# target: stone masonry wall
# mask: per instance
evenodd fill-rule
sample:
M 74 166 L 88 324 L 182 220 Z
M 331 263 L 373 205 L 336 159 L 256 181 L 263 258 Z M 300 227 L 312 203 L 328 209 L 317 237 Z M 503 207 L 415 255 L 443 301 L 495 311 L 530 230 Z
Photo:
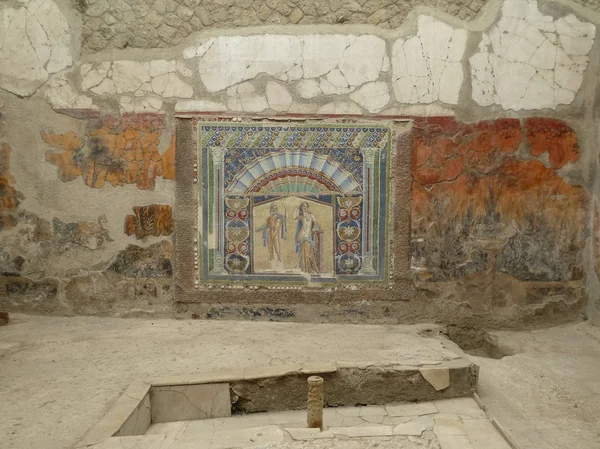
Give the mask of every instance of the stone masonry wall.
M 273 0 L 256 2 L 249 0 L 120 0 L 116 1 L 102 0 L 73 0 L 73 6 L 84 15 L 84 24 L 82 32 L 84 54 L 107 49 L 167 47 L 177 45 L 194 32 L 216 28 L 223 29 L 234 27 L 298 24 L 302 25 L 323 24 L 368 24 L 391 29 L 401 26 L 411 11 L 418 6 L 430 7 L 463 20 L 472 20 L 478 16 L 486 4 L 485 0 L 354 0 L 350 1 L 332 0 Z M 600 9 L 599 0 L 579 0 L 578 3 L 594 10 Z
M 48 0 L 14 0 L 0 4 L 0 120 L 0 310 L 43 313 L 202 317 L 354 322 L 400 322 L 433 321 L 496 326 L 527 326 L 600 316 L 598 253 L 597 103 L 598 23 L 597 4 L 525 0 L 413 3 L 407 2 L 227 2 L 127 2 Z M 233 117 L 350 117 L 349 121 L 380 117 L 408 119 L 412 135 L 411 281 L 391 292 L 387 298 L 346 300 L 341 292 L 326 292 L 327 300 L 316 303 L 306 291 L 280 299 L 270 291 L 238 289 L 221 303 L 184 304 L 174 302 L 174 240 L 177 234 L 175 202 L 176 121 L 199 114 Z M 321 23 L 309 28 L 291 24 Z M 269 25 L 247 30 L 244 25 Z

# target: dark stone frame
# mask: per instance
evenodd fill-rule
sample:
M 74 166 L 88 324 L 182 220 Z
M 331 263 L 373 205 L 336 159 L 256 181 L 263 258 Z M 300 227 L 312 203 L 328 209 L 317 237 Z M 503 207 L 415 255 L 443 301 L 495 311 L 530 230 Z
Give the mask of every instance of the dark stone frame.
M 177 115 L 176 132 L 176 194 L 174 211 L 175 229 L 175 280 L 174 297 L 177 312 L 189 316 L 189 312 L 200 318 L 236 318 L 305 321 L 340 321 L 338 314 L 347 317 L 341 321 L 352 320 L 352 316 L 358 315 L 368 322 L 371 315 L 384 317 L 393 303 L 410 300 L 416 294 L 410 267 L 411 212 L 412 208 L 412 152 L 413 148 L 412 121 L 406 118 L 345 116 L 304 116 L 244 117 L 243 122 L 261 121 L 318 122 L 351 124 L 356 123 L 370 123 L 380 126 L 388 126 L 392 134 L 392 145 L 390 157 L 388 227 L 388 282 L 357 284 L 355 289 L 339 286 L 320 288 L 303 287 L 299 289 L 284 286 L 256 286 L 249 282 L 232 283 L 239 288 L 219 284 L 197 283 L 195 260 L 197 244 L 197 229 L 198 185 L 194 180 L 197 176 L 194 166 L 197 155 L 196 143 L 197 123 L 201 121 L 232 121 L 236 116 L 225 114 L 193 114 Z M 378 310 L 374 313 L 357 311 L 356 303 L 367 301 L 369 310 L 376 304 Z

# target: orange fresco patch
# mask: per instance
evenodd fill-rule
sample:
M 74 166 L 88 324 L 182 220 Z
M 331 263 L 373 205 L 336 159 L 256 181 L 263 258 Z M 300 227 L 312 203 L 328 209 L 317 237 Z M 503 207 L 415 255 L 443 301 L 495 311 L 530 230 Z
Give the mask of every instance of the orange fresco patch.
M 54 149 L 46 151 L 46 160 L 58 167 L 61 180 L 70 181 L 81 175 L 86 185 L 98 189 L 107 183 L 116 186 L 127 184 L 135 184 L 142 190 L 153 190 L 158 176 L 174 180 L 174 136 L 168 149 L 162 156 L 158 150 L 161 136 L 165 130 L 164 118 L 160 116 L 139 114 L 120 118 L 106 117 L 89 122 L 85 137 L 81 139 L 71 132 L 65 134 L 43 133 L 42 138 Z
M 126 235 L 135 235 L 137 239 L 143 239 L 148 236 L 167 236 L 173 233 L 174 224 L 171 205 L 150 205 L 148 206 L 138 206 L 133 208 L 135 214 L 126 216 L 125 223 L 125 231 Z
M 522 140 L 522 132 L 519 120 L 513 119 L 502 119 L 471 124 L 463 124 L 450 117 L 443 118 L 426 118 L 417 120 L 416 124 L 414 144 L 413 169 L 421 168 L 416 173 L 415 178 L 418 182 L 426 184 L 455 179 L 458 175 L 457 171 L 461 166 L 465 166 L 465 159 L 453 159 L 453 155 L 466 156 L 466 165 L 483 174 L 489 173 L 504 163 L 505 158 L 517 150 Z M 441 168 L 442 173 L 435 175 L 432 169 Z M 449 163 L 450 167 L 444 167 Z
M 579 158 L 579 148 L 575 131 L 573 130 L 561 120 L 546 118 L 536 118 L 526 119 L 525 125 L 527 140 L 531 148 L 531 155 L 539 156 L 547 151 L 550 165 L 556 169 L 563 167 L 567 162 L 576 162 Z
M 11 185 L 14 181 L 9 171 L 10 169 L 10 155 L 11 149 L 9 145 L 4 142 L 0 147 L 0 219 L 4 225 L 0 225 L 0 230 L 4 227 L 12 227 L 14 219 L 3 215 L 16 210 L 19 203 L 19 196 L 15 188 Z

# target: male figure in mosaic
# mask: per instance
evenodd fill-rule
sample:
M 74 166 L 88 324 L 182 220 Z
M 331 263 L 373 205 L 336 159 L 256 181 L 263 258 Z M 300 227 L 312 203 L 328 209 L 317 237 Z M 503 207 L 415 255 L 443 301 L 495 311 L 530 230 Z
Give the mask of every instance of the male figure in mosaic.
M 296 251 L 298 254 L 300 271 L 313 274 L 319 273 L 315 235 L 320 229 L 315 216 L 309 210 L 309 206 L 307 202 L 302 202 L 297 212 L 295 218 L 297 220 L 296 239 Z
M 262 227 L 263 239 L 263 244 L 268 247 L 269 253 L 269 260 L 273 263 L 276 259 L 278 263 L 282 263 L 281 250 L 281 245 L 280 241 L 281 239 L 285 240 L 287 231 L 286 221 L 286 217 L 278 212 L 278 207 L 276 203 L 272 203 L 270 206 L 270 214 L 266 221 L 265 227 Z

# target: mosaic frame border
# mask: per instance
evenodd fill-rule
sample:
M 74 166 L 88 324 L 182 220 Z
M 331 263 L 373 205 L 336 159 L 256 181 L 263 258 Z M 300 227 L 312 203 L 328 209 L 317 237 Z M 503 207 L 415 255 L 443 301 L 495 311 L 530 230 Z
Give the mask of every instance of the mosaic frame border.
M 382 195 L 379 201 L 369 201 L 369 206 L 372 210 L 372 226 L 378 228 L 377 237 L 373 239 L 377 250 L 377 270 L 374 275 L 344 275 L 341 279 L 336 276 L 335 269 L 332 277 L 321 277 L 311 278 L 311 283 L 327 285 L 341 285 L 349 283 L 362 284 L 384 283 L 389 275 L 390 246 L 388 242 L 389 229 L 392 218 L 390 206 L 390 192 L 394 191 L 391 175 L 394 154 L 392 130 L 388 123 L 359 118 L 353 123 L 325 123 L 320 120 L 315 123 L 278 123 L 254 121 L 246 122 L 232 118 L 224 118 L 217 121 L 195 121 L 195 154 L 194 173 L 198 207 L 195 228 L 197 234 L 195 252 L 196 287 L 205 282 L 208 287 L 231 283 L 240 284 L 279 284 L 297 287 L 309 287 L 305 277 L 297 275 L 278 274 L 274 275 L 254 274 L 236 275 L 229 274 L 211 275 L 209 271 L 210 267 L 210 250 L 204 243 L 203 233 L 211 234 L 211 211 L 214 199 L 203 186 L 205 182 L 211 187 L 214 181 L 204 172 L 205 166 L 210 172 L 211 156 L 207 150 L 212 146 L 203 147 L 202 127 L 229 126 L 240 128 L 285 128 L 299 129 L 308 128 L 331 129 L 382 128 L 386 130 L 386 138 L 378 150 L 380 159 L 374 165 L 374 184 L 376 188 L 372 198 Z M 386 211 L 385 219 L 381 221 L 379 212 L 384 207 Z M 337 206 L 333 200 L 333 210 L 337 211 Z M 382 166 L 386 176 L 381 176 Z M 357 150 L 362 151 L 359 145 Z M 378 250 L 384 247 L 384 251 Z M 338 240 L 336 235 L 334 241 Z
M 371 117 L 332 115 L 310 115 L 296 114 L 261 117 L 250 114 L 238 114 L 199 112 L 187 112 L 176 115 L 176 156 L 175 161 L 176 173 L 174 217 L 175 223 L 174 241 L 175 245 L 173 288 L 177 315 L 213 318 L 311 321 L 320 316 L 322 320 L 336 322 L 345 320 L 365 307 L 374 308 L 369 314 L 385 320 L 393 308 L 405 306 L 391 304 L 400 301 L 410 301 L 417 293 L 410 268 L 410 239 L 412 200 L 412 165 L 414 118 L 405 116 L 377 116 Z M 388 127 L 392 130 L 388 169 L 391 173 L 386 207 L 389 214 L 385 243 L 389 256 L 386 278 L 378 281 L 321 284 L 286 281 L 248 282 L 216 281 L 201 281 L 196 274 L 200 261 L 198 232 L 197 165 L 197 123 L 219 121 L 252 123 L 288 123 L 292 122 L 339 125 L 357 123 Z

